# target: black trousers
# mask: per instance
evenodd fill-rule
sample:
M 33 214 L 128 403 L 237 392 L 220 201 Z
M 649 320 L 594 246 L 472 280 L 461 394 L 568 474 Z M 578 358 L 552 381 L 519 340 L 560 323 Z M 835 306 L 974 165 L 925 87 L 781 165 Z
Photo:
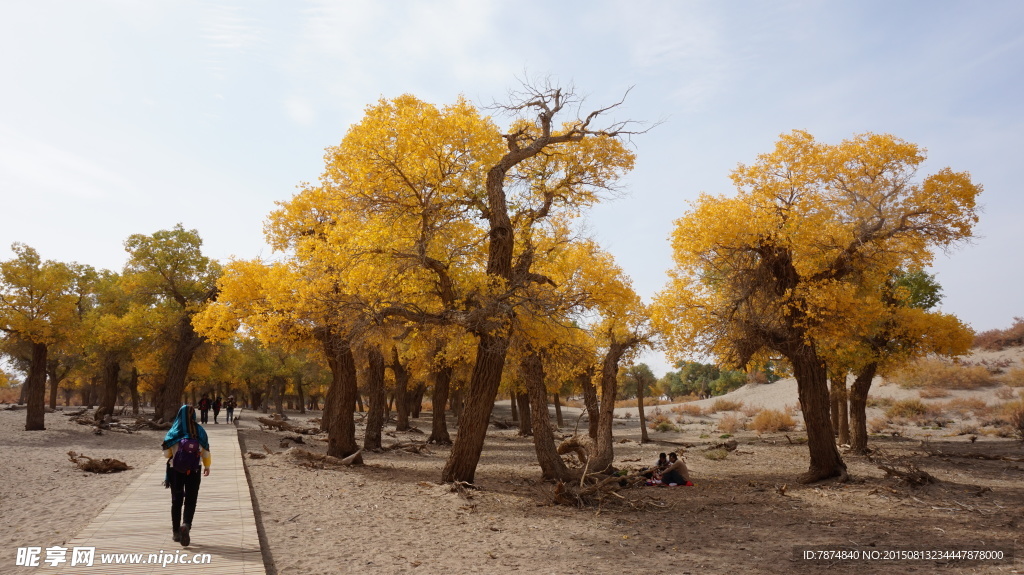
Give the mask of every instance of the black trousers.
M 208 414 L 209 410 L 207 409 L 201 409 L 200 412 L 200 423 L 204 424 L 208 423 Z
M 202 469 L 197 469 L 188 474 L 181 473 L 171 468 L 169 481 L 172 498 L 171 514 L 173 530 L 177 531 L 183 523 L 191 526 L 195 512 L 202 474 Z

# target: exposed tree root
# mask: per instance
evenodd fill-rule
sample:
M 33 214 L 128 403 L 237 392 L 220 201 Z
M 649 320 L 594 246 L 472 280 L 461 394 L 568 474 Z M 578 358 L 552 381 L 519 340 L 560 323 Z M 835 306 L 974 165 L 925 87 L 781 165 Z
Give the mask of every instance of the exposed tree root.
M 73 451 L 68 451 L 69 460 L 77 466 L 81 470 L 93 473 L 111 473 L 125 471 L 133 468 L 124 462 L 116 459 L 106 458 L 98 460 L 85 455 L 80 455 Z
M 620 495 L 619 491 L 636 487 L 644 484 L 646 478 L 640 475 L 619 476 L 600 473 L 592 473 L 582 477 L 579 482 L 567 482 L 559 481 L 555 486 L 553 498 L 555 504 L 577 507 L 602 507 L 610 503 L 625 504 L 635 508 L 640 505 L 644 498 L 630 499 Z
M 297 433 L 305 435 L 314 435 L 320 433 L 320 428 L 304 428 L 295 426 L 281 419 L 274 419 L 263 417 L 258 417 L 257 421 L 262 425 L 279 431 L 283 431 Z

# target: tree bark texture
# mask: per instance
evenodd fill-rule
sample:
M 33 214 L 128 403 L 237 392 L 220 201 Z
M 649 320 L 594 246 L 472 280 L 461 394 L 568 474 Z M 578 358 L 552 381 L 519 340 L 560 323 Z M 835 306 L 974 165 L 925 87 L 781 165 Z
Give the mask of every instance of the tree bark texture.
M 108 353 L 104 353 L 103 362 L 103 366 L 102 395 L 100 403 L 100 408 L 105 410 L 106 413 L 113 414 L 117 397 L 120 369 L 120 362 L 116 354 Z
M 382 430 L 384 425 L 386 396 L 385 391 L 385 359 L 378 346 L 368 346 L 366 351 L 368 360 L 368 367 L 365 380 L 368 397 L 369 412 L 366 417 L 366 428 L 364 436 L 364 450 L 382 450 Z
M 483 446 L 492 410 L 499 386 L 509 344 L 509 337 L 504 334 L 482 334 L 479 339 L 476 360 L 470 380 L 469 387 L 462 415 L 459 419 L 458 433 L 442 472 L 442 482 L 473 482 Z
M 194 354 L 206 339 L 197 334 L 192 326 L 191 315 L 181 317 L 178 323 L 174 347 L 168 362 L 163 385 L 157 396 L 156 417 L 166 422 L 172 421 L 181 405 L 181 401 L 185 387 L 189 366 Z
M 803 483 L 809 483 L 834 477 L 845 477 L 847 473 L 846 466 L 837 449 L 830 417 L 829 398 L 826 367 L 812 346 L 801 343 L 791 346 L 787 355 L 793 367 L 798 387 L 799 398 L 807 433 L 810 456 L 809 470 L 798 479 Z
M 46 369 L 48 349 L 46 343 L 31 343 L 32 353 L 28 377 L 25 384 L 27 409 L 25 431 L 45 430 L 45 403 L 47 370 Z
M 650 441 L 647 428 L 645 415 L 644 396 L 644 389 L 645 385 L 638 378 L 637 383 L 638 416 L 641 433 L 641 443 L 649 443 Z
M 133 415 L 138 417 L 140 410 L 140 397 L 138 389 L 138 382 L 139 376 L 138 369 L 133 366 L 131 372 L 128 385 L 131 398 Z
M 392 361 L 389 367 L 391 368 L 395 378 L 395 388 L 394 401 L 397 413 L 396 431 L 408 431 L 409 427 L 409 412 L 408 387 L 411 375 L 406 365 L 402 364 L 397 348 L 392 346 Z
M 867 443 L 868 439 L 866 423 L 866 403 L 871 385 L 877 371 L 878 363 L 871 363 L 857 373 L 849 395 L 849 412 L 851 432 L 850 444 L 852 453 L 863 455 L 867 453 Z
M 588 433 L 591 438 L 596 440 L 598 432 L 600 407 L 595 386 L 593 384 L 593 379 L 594 371 L 592 367 L 588 367 L 586 371 L 578 377 L 579 384 L 581 389 L 588 418 Z
M 518 403 L 520 420 L 518 435 L 523 437 L 531 435 L 533 431 L 532 416 L 530 398 L 527 393 L 517 393 L 514 400 Z
M 349 340 L 331 331 L 321 337 L 332 374 L 332 380 L 328 395 L 328 403 L 325 407 L 324 422 L 328 420 L 328 410 L 330 417 L 328 436 L 328 456 L 343 458 L 354 453 L 358 450 L 355 437 L 354 411 L 357 392 L 357 377 L 354 357 Z
M 625 343 L 612 342 L 603 360 L 600 380 L 601 384 L 601 399 L 599 413 L 597 435 L 595 443 L 595 456 L 589 461 L 590 472 L 603 471 L 611 465 L 614 459 L 612 429 L 617 389 L 618 361 L 631 344 Z
M 573 475 L 557 452 L 547 404 L 547 391 L 544 383 L 545 377 L 542 358 L 539 353 L 532 351 L 522 359 L 522 370 L 526 382 L 528 399 L 530 403 L 533 435 L 535 449 L 542 472 L 543 479 L 567 481 L 573 479 Z
M 409 394 L 409 412 L 411 418 L 416 419 L 420 417 L 424 395 L 426 390 L 426 384 L 420 381 Z
M 452 444 L 447 425 L 445 408 L 448 398 L 453 370 L 452 366 L 444 366 L 437 369 L 433 374 L 434 386 L 432 401 L 432 430 L 427 442 L 442 445 L 448 445 Z

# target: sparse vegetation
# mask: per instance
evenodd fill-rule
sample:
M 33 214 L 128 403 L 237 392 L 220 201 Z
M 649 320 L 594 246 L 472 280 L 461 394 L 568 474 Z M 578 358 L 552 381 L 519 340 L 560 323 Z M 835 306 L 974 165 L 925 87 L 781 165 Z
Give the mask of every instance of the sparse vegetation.
M 981 365 L 960 365 L 946 362 L 940 359 L 930 358 L 912 362 L 892 375 L 892 380 L 904 388 L 916 388 L 937 387 L 949 389 L 975 389 L 994 385 L 998 383 L 992 373 L 985 367 Z
M 793 418 L 787 413 L 776 410 L 764 410 L 757 414 L 749 424 L 749 428 L 761 433 L 771 432 L 788 431 L 793 429 L 796 424 Z
M 920 389 L 918 393 L 919 397 L 923 399 L 932 399 L 949 397 L 950 393 L 947 389 L 929 387 Z
M 719 461 L 725 459 L 728 455 L 729 452 L 724 448 L 715 448 L 703 452 L 704 457 L 710 460 Z
M 1024 317 L 1015 317 L 1013 325 L 1008 328 L 1003 330 L 995 329 L 982 332 L 976 335 L 974 341 L 974 347 L 987 350 L 1001 350 L 1011 347 L 1024 346 Z
M 1020 367 L 1015 367 L 1003 373 L 999 379 L 1001 382 L 1010 387 L 1015 387 L 1017 388 L 1024 387 L 1024 368 Z
M 976 416 L 982 416 L 988 413 L 990 409 L 986 402 L 978 398 L 972 397 L 967 398 L 955 398 L 950 400 L 939 406 L 943 411 L 951 412 L 961 417 L 966 417 L 970 414 Z
M 886 415 L 891 418 L 901 417 L 910 419 L 922 417 L 929 414 L 929 408 L 919 399 L 906 399 L 893 402 L 886 410 Z
M 718 429 L 723 432 L 729 434 L 735 433 L 736 431 L 744 429 L 744 423 L 742 418 L 734 414 L 730 413 L 722 417 L 718 424 Z
M 679 429 L 666 413 L 658 412 L 651 416 L 648 422 L 648 426 L 651 430 L 661 432 L 678 432 Z
M 739 401 L 724 399 L 717 399 L 708 409 L 708 413 L 714 413 L 726 411 L 738 411 L 743 408 L 743 403 Z
M 683 405 L 678 405 L 671 408 L 671 412 L 681 415 L 687 415 L 693 417 L 704 416 L 704 410 L 699 405 L 691 404 L 681 404 Z

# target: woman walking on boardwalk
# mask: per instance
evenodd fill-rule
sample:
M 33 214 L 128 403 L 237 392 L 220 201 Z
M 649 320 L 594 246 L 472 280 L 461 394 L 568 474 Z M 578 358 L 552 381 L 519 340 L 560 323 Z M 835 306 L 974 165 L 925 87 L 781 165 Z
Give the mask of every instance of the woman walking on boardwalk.
M 167 462 L 164 485 L 171 489 L 172 501 L 171 509 L 173 538 L 184 546 L 190 545 L 190 532 L 195 511 L 202 476 L 208 476 L 210 472 L 211 458 L 209 441 L 205 429 L 197 423 L 195 408 L 184 404 L 179 410 L 171 428 L 166 434 L 162 445 Z M 200 466 L 204 468 L 200 475 Z

